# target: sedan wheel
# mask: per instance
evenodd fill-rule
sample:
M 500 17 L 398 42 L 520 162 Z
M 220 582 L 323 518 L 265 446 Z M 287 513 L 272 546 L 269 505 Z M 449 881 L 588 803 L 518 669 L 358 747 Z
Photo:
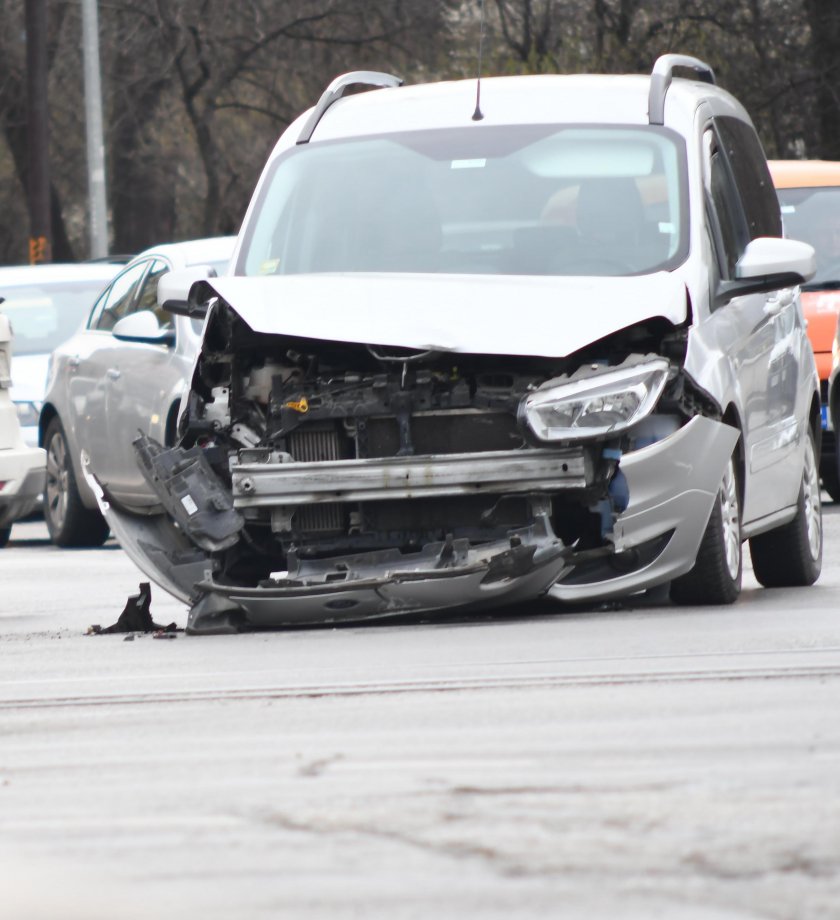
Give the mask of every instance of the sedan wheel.
M 69 472 L 67 468 L 67 450 L 63 432 L 56 431 L 47 442 L 46 478 L 45 495 L 47 506 L 47 520 L 55 530 L 60 531 L 64 526 L 67 513 L 67 499 Z
M 759 583 L 767 587 L 804 586 L 813 584 L 820 575 L 823 549 L 823 540 L 819 472 L 813 433 L 809 428 L 805 449 L 802 479 L 798 495 L 796 516 L 787 524 L 749 540 L 755 576 Z
M 64 547 L 100 546 L 107 538 L 110 529 L 98 510 L 85 507 L 79 494 L 68 450 L 66 436 L 57 416 L 48 425 L 44 442 L 47 458 L 44 516 L 52 542 Z

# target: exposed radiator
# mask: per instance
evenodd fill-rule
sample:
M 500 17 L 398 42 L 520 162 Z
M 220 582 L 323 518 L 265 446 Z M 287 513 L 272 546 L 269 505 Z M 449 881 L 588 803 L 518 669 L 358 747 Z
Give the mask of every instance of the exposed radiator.
M 335 426 L 328 428 L 305 428 L 292 432 L 288 437 L 289 451 L 296 462 L 315 462 L 341 459 L 341 445 Z M 295 512 L 293 525 L 295 530 L 302 533 L 329 533 L 344 531 L 345 513 L 344 506 L 338 502 L 303 506 Z
M 341 459 L 340 442 L 335 426 L 332 426 L 328 429 L 305 427 L 292 432 L 288 436 L 289 451 L 294 459 L 299 462 L 314 462 Z

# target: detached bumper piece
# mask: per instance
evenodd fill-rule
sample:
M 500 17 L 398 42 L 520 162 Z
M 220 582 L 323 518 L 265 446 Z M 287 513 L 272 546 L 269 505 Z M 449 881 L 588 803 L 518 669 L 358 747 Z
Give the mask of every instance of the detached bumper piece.
M 213 471 L 201 448 L 185 450 L 178 448 L 166 449 L 142 433 L 133 443 L 137 454 L 139 468 L 169 514 L 198 547 L 211 552 L 223 550 L 235 544 L 244 525 L 241 515 L 235 510 L 229 493 Z
M 237 631 L 247 625 L 261 627 L 319 623 L 325 624 L 392 616 L 400 614 L 524 602 L 542 595 L 565 569 L 566 548 L 554 535 L 537 525 L 504 541 L 472 548 L 467 540 L 447 539 L 444 543 L 427 545 L 419 554 L 407 555 L 393 550 L 296 565 L 288 572 L 277 573 L 254 588 L 231 587 L 208 578 L 197 586 L 204 596 L 190 611 L 186 632 L 196 634 Z

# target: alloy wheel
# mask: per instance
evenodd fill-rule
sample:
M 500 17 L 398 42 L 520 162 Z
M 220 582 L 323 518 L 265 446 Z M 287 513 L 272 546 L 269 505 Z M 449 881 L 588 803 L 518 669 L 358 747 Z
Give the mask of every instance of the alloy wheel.
M 55 530 L 59 530 L 63 527 L 67 513 L 69 482 L 69 473 L 67 463 L 67 450 L 65 440 L 60 432 L 55 432 L 47 447 L 46 470 L 46 485 L 45 489 L 47 510 Z
M 820 553 L 822 541 L 822 533 L 821 506 L 819 473 L 812 439 L 809 437 L 806 442 L 803 477 L 803 508 L 809 549 L 812 559 L 817 559 Z
M 733 459 L 729 461 L 723 478 L 719 493 L 726 564 L 730 576 L 734 581 L 738 576 L 741 563 L 741 537 L 739 503 L 736 478 Z

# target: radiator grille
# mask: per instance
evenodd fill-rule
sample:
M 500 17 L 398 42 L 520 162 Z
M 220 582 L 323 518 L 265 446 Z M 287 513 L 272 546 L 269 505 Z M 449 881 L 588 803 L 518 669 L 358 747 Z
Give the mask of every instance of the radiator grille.
M 297 510 L 294 516 L 294 529 L 301 533 L 329 533 L 344 532 L 344 506 L 339 503 L 327 503 L 327 504 L 303 506 Z
M 327 428 L 303 428 L 291 433 L 288 438 L 289 451 L 294 459 L 299 462 L 316 462 L 342 459 L 341 442 L 335 427 Z M 341 503 L 327 503 L 327 504 L 303 506 L 295 512 L 293 525 L 295 530 L 302 533 L 331 533 L 344 531 L 345 510 Z
M 336 429 L 333 427 L 329 429 L 303 428 L 293 432 L 288 437 L 289 451 L 295 460 L 301 462 L 314 462 L 336 460 L 341 459 L 341 445 Z

